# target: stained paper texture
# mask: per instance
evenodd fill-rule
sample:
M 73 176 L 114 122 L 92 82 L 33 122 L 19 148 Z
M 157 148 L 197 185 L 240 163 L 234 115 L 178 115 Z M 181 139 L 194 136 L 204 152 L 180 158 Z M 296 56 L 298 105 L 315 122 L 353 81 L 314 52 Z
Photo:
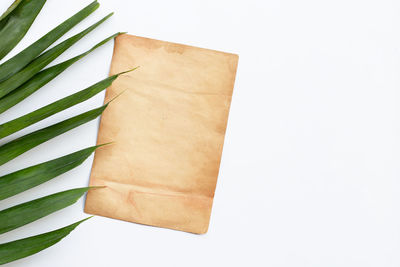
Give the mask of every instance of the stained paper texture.
M 85 210 L 88 213 L 149 225 L 168 228 L 200 234 L 207 232 L 217 180 L 238 61 L 237 55 L 145 38 L 125 34 L 117 36 L 111 68 L 111 75 L 139 66 L 137 70 L 121 76 L 107 89 L 105 102 L 109 101 L 122 92 L 106 109 L 101 119 L 98 137 L 98 144 L 110 142 L 115 143 L 98 149 L 95 155 L 90 181 L 90 186 L 107 186 L 103 189 L 90 191 L 87 196 Z

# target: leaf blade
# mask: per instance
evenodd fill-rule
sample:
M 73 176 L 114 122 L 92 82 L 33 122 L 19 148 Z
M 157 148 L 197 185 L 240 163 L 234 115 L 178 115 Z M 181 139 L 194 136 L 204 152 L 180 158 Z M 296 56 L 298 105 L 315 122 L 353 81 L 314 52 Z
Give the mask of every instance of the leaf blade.
M 89 99 L 107 88 L 118 78 L 120 74 L 116 74 L 105 79 L 89 87 L 78 92 L 63 98 L 45 106 L 20 117 L 0 125 L 0 139 L 10 135 L 50 116 L 67 109 L 75 105 L 83 102 Z
M 14 241 L 6 243 L 0 244 L 0 264 L 4 264 L 23 258 L 30 256 L 39 252 L 57 243 L 72 232 L 77 226 L 91 217 L 85 219 L 72 224 L 67 226 L 53 231 L 38 235 Z
M 31 78 L 65 51 L 81 39 L 86 35 L 108 19 L 114 13 L 111 13 L 92 25 L 81 32 L 71 37 L 63 42 L 52 48 L 38 57 L 24 68 L 9 78 L 5 80 L 0 83 L 0 99 L 23 84 Z
M 13 75 L 19 71 L 33 60 L 52 44 L 67 32 L 92 13 L 99 7 L 99 3 L 95 1 L 90 4 L 60 24 L 52 30 L 10 59 L 0 65 L 0 82 L 5 80 Z
M 23 0 L 15 0 L 9 7 L 0 17 L 0 23 L 2 23 L 9 15 Z M 1 25 L 0 28 L 2 28 Z
M 25 168 L 9 174 L 0 177 L 0 200 L 3 200 L 46 182 L 54 178 L 75 168 L 83 163 L 99 146 L 92 146 L 58 158 Z
M 6 111 L 20 102 L 35 92 L 55 78 L 77 61 L 81 59 L 112 39 L 122 33 L 117 33 L 103 40 L 88 50 L 81 54 L 63 62 L 42 71 L 38 73 L 25 83 L 24 84 L 2 98 L 0 98 L 0 114 Z
M 26 152 L 35 147 L 51 139 L 68 131 L 77 127 L 98 117 L 104 111 L 108 104 L 81 114 L 50 126 L 36 131 L 16 139 L 10 142 L 0 146 L 0 166 L 7 162 Z
M 25 35 L 33 23 L 46 1 L 47 0 L 39 0 L 31 1 L 27 0 L 23 0 L 19 2 L 14 2 L 6 12 L 2 16 L 0 22 L 1 29 L 0 30 L 0 38 L 1 42 L 0 51 L 0 60 L 6 56 L 19 42 Z
M 0 234 L 2 234 L 28 224 L 53 213 L 57 211 L 65 208 L 75 203 L 85 193 L 91 188 L 86 187 L 84 188 L 79 188 L 63 191 L 27 202 L 5 209 L 0 211 Z

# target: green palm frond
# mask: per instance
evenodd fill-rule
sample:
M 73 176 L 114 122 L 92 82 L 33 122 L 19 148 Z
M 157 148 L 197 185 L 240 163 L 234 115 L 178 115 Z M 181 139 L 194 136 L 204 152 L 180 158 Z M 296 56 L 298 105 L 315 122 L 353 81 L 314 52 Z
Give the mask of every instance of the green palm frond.
M 23 50 L 0 65 L 0 114 L 22 101 L 48 83 L 76 62 L 121 33 L 117 33 L 101 41 L 85 52 L 49 68 L 43 69 L 73 45 L 96 28 L 110 17 L 112 13 L 108 15 L 86 29 L 49 49 L 50 46 L 99 7 L 98 1 L 94 1 Z M 44 183 L 82 164 L 99 146 L 92 146 L 61 157 L 16 171 L 0 177 L 0 201 L 18 194 Z M 16 229 L 44 217 L 73 204 L 91 188 L 77 188 L 57 193 L 14 206 L 0 211 L 0 235 Z M 65 133 L 100 116 L 107 107 L 109 103 L 99 107 L 25 135 L 0 146 L 0 166 L 35 147 L 55 137 Z M 47 0 L 16 0 L 0 17 L 0 60 L 8 54 L 25 35 Z M 108 77 L 83 90 L 54 102 L 20 117 L 0 125 L 0 139 L 10 135 L 57 113 L 89 99 L 111 85 L 122 73 Z M 55 244 L 67 235 L 86 219 L 60 229 L 14 241 L 8 243 L 0 244 L 0 265 L 20 259 L 37 253 Z

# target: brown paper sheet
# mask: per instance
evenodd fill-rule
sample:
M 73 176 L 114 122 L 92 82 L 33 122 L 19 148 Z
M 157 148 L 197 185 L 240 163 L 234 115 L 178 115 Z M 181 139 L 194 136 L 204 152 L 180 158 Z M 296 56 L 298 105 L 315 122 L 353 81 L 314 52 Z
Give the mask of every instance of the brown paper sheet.
M 106 186 L 106 189 L 89 191 L 84 209 L 88 213 L 144 224 L 201 234 L 207 232 L 211 213 L 212 205 L 219 169 L 228 116 L 234 84 L 238 60 L 237 55 L 145 38 L 124 34 L 116 38 L 110 74 L 115 74 L 139 66 L 137 70 L 119 77 L 107 91 L 105 103 L 124 91 L 126 91 L 111 103 L 102 116 L 98 137 L 98 144 L 116 142 L 96 150 L 90 181 L 90 186 Z

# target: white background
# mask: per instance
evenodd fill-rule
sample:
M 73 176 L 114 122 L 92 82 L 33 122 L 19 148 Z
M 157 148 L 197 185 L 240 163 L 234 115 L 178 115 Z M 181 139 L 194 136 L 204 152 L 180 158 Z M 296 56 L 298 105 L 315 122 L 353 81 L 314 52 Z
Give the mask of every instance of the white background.
M 396 0 L 340 0 L 332 1 L 310 0 L 250 0 L 154 1 L 102 0 L 100 9 L 66 35 L 70 36 L 112 11 L 116 12 L 112 18 L 61 56 L 56 62 L 60 62 L 83 51 L 105 37 L 117 31 L 127 31 L 132 34 L 240 54 L 240 60 L 221 167 L 209 232 L 205 235 L 196 235 L 97 217 L 85 222 L 61 242 L 45 251 L 9 265 L 14 267 L 79 266 L 113 267 L 118 266 L 276 266 L 288 267 L 371 266 L 387 267 L 400 265 L 400 115 L 398 105 L 400 101 L 400 2 Z M 0 116 L 1 123 L 79 90 L 107 76 L 112 52 L 111 42 L 75 65 L 27 100 Z M 0 168 L 2 174 L 95 144 L 98 120 L 76 129 L 34 149 Z M 49 0 L 28 34 L 12 54 L 19 51 L 91 1 L 74 0 L 64 1 Z M 81 166 L 43 185 L 0 203 L 1 208 L 65 189 L 87 185 L 92 161 L 92 157 Z M 0 236 L 0 243 L 55 229 L 85 217 L 82 198 L 77 204 L 15 231 Z M 100 105 L 104 99 L 101 95 L 35 125 L 0 143 Z M 0 8 L 4 10 L 12 1 L 0 1 Z

